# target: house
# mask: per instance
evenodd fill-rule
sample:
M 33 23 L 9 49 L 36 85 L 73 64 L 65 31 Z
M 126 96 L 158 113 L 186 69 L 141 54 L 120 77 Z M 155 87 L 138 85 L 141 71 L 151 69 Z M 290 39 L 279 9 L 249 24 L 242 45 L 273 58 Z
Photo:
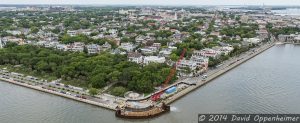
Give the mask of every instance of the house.
M 257 38 L 243 38 L 244 43 L 245 42 L 248 42 L 253 44 L 257 44 L 261 42 L 261 39 Z
M 196 71 L 197 67 L 198 67 L 196 62 L 189 60 L 184 60 L 186 59 L 182 60 L 178 65 L 177 63 L 177 68 L 179 76 L 193 76 L 193 73 Z
M 48 48 L 53 47 L 57 47 L 55 46 L 59 44 L 59 42 L 57 41 L 52 41 L 50 42 L 46 42 L 44 45 L 44 47 Z
M 172 53 L 172 49 L 169 48 L 166 48 L 162 49 L 159 53 L 159 55 L 165 57 L 169 57 L 171 54 Z
M 84 44 L 81 42 L 74 42 L 71 46 L 71 51 L 76 52 L 83 52 L 84 48 Z
M 35 45 L 41 46 L 45 46 L 47 42 L 45 41 L 39 41 L 35 43 L 37 44 Z
M 128 52 L 132 52 L 133 50 L 136 46 L 134 44 L 130 43 L 121 43 L 121 46 L 119 48 L 126 50 Z
M 5 32 L 12 34 L 13 35 L 18 35 L 22 34 L 22 32 L 18 30 L 9 30 Z
M 220 48 L 220 51 L 226 55 L 230 55 L 228 54 L 234 50 L 235 49 L 231 46 L 224 46 Z
M 197 57 L 208 57 L 206 58 L 210 57 L 214 58 L 218 58 L 221 54 L 220 52 L 212 49 L 206 48 L 200 51 L 196 50 L 194 51 L 192 56 Z
M 155 63 L 164 63 L 166 61 L 165 57 L 151 56 L 147 56 L 145 57 L 144 58 L 143 63 L 147 65 L 148 64 L 152 62 Z
M 159 49 L 161 47 L 161 43 L 153 43 L 154 44 L 151 46 L 156 47 Z
M 259 35 L 259 39 L 263 40 L 269 37 L 268 32 L 266 29 L 261 29 L 255 32 Z
M 158 48 L 156 47 L 147 47 L 143 48 L 140 48 L 141 52 L 144 54 L 152 54 L 158 51 Z
M 107 42 L 104 42 L 106 43 L 101 46 L 103 48 L 101 48 L 103 51 L 110 50 L 112 46 L 110 46 L 112 45 Z
M 289 35 L 284 35 L 280 34 L 279 36 L 278 34 L 278 38 L 280 42 L 288 42 L 299 43 L 300 35 L 291 34 Z
M 203 66 L 207 68 L 208 66 L 209 59 L 205 57 L 197 57 L 193 56 L 189 59 L 192 61 L 196 63 L 198 67 L 199 67 Z
M 111 50 L 110 53 L 113 54 L 118 54 L 125 55 L 127 53 L 123 51 L 121 51 L 121 50 L 117 48 L 118 49 Z
M 100 52 L 100 46 L 96 44 L 89 44 L 91 45 L 86 45 L 86 47 L 89 55 L 90 54 L 96 54 Z
M 3 48 L 3 47 L 5 44 L 4 40 L 3 42 L 1 37 L 0 40 L 0 49 Z
M 146 39 L 146 37 L 142 35 L 138 36 L 135 38 L 136 43 L 140 43 Z
M 113 35 L 116 35 L 117 34 L 117 30 L 115 29 L 111 29 L 107 32 Z
M 141 53 L 135 52 L 130 52 L 130 54 L 129 52 L 127 56 L 129 60 L 129 61 L 133 62 L 138 63 L 138 64 L 143 63 L 143 57 Z
M 58 46 L 57 44 L 55 48 L 59 50 L 66 51 L 67 51 L 67 46 L 64 44 L 58 44 Z
M 178 65 L 177 63 L 177 68 L 178 70 L 182 70 L 188 68 L 192 71 L 196 69 L 197 67 L 197 63 L 191 60 L 186 60 L 185 59 L 181 60 L 181 61 Z
M 73 30 L 69 30 L 68 29 L 67 34 L 71 36 L 76 36 L 77 32 Z

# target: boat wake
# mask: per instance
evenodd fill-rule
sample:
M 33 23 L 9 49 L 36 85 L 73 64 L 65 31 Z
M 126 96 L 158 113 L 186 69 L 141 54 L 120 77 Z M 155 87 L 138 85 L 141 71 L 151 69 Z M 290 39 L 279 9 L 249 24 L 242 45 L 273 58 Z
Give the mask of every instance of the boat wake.
M 170 108 L 171 112 L 180 112 L 178 108 L 174 107 L 172 107 Z

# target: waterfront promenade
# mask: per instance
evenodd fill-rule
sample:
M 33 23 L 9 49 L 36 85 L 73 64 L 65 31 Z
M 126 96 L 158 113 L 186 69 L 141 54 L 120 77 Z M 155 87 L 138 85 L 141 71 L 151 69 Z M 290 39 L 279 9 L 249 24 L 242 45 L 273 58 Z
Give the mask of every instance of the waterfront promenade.
M 206 84 L 212 80 L 218 77 L 228 71 L 239 65 L 252 58 L 266 50 L 275 45 L 275 42 L 269 42 L 269 43 L 261 45 L 246 52 L 238 56 L 230 58 L 229 60 L 225 61 L 222 63 L 223 65 L 215 69 L 210 70 L 205 74 L 207 74 L 207 78 L 203 81 L 201 75 L 200 77 L 196 77 L 188 78 L 187 82 L 188 81 L 195 81 L 195 85 L 191 85 L 186 88 L 182 90 L 177 92 L 171 96 L 163 100 L 166 104 L 170 104 L 176 100 L 191 92 L 199 87 Z M 87 99 L 84 99 L 80 98 L 70 95 L 65 94 L 55 91 L 46 89 L 41 86 L 31 85 L 24 83 L 18 82 L 11 79 L 7 79 L 2 77 L 0 77 L 0 81 L 1 80 L 14 84 L 41 91 L 52 94 L 60 96 L 78 101 L 97 106 L 105 108 L 112 110 L 116 110 L 116 107 L 109 104 L 107 104 Z M 183 81 L 177 81 L 177 82 L 169 86 L 170 87 Z
M 196 85 L 195 86 L 191 86 L 181 91 L 166 99 L 165 102 L 166 104 L 170 104 L 175 101 L 189 93 L 202 86 L 208 83 L 214 79 L 220 76 L 230 70 L 242 64 L 243 63 L 259 54 L 272 47 L 275 45 L 275 42 L 268 42 L 268 43 L 252 49 L 238 56 L 230 58 L 229 60 L 223 62 L 223 65 L 215 69 L 211 70 L 208 71 L 206 75 L 207 75 L 207 77 L 204 81 L 202 78 L 203 77 L 196 77 L 190 78 L 186 81 L 196 81 Z M 174 84 L 170 85 L 173 86 Z
M 10 83 L 21 86 L 29 88 L 40 91 L 52 94 L 63 97 L 71 99 L 77 101 L 93 105 L 101 107 L 112 110 L 116 110 L 116 108 L 110 105 L 106 104 L 93 101 L 86 99 L 79 98 L 74 96 L 61 93 L 56 91 L 45 89 L 40 86 L 30 85 L 26 83 L 23 83 L 15 81 L 10 79 L 5 79 L 7 78 L 0 77 L 0 80 Z

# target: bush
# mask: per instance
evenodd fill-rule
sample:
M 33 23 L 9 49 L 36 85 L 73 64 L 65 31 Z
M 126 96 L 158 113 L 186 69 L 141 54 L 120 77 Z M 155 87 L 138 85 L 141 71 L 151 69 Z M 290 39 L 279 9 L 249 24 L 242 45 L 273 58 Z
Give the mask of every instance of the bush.
M 97 94 L 98 94 L 98 90 L 95 88 L 91 88 L 89 89 L 89 93 L 92 97 L 93 96 Z
M 123 87 L 119 86 L 120 87 L 116 87 L 112 89 L 111 94 L 117 96 L 122 96 L 126 93 L 127 89 Z

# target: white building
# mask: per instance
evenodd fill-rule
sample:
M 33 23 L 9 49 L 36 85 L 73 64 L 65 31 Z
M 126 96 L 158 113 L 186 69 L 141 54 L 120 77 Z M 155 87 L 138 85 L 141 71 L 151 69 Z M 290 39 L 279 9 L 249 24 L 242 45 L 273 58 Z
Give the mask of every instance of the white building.
M 283 34 L 279 35 L 278 36 L 279 41 L 283 42 L 294 43 L 300 43 L 300 35 L 290 34 L 292 35 L 281 35 Z
M 200 51 L 196 50 L 193 52 L 193 56 L 198 57 L 208 57 L 217 58 L 221 55 L 220 51 L 213 50 L 213 49 L 206 48 Z
M 201 66 L 208 67 L 208 65 L 209 59 L 205 57 L 196 57 L 192 56 L 190 60 L 196 63 L 199 68 Z
M 143 54 L 152 54 L 158 51 L 158 48 L 156 47 L 151 46 L 149 47 L 142 48 L 140 49 Z
M 78 52 L 83 52 L 84 48 L 84 44 L 80 42 L 74 42 L 72 45 L 71 51 Z
M 0 39 L 0 48 L 3 48 L 4 42 L 3 43 L 1 37 Z
M 58 44 L 57 46 L 56 44 L 56 49 L 64 51 L 67 51 L 67 46 L 64 44 Z
M 96 54 L 100 52 L 100 46 L 96 44 L 89 44 L 91 45 L 86 45 L 86 47 L 89 55 L 90 54 Z
M 53 47 L 57 47 L 55 46 L 59 44 L 59 42 L 58 41 L 54 41 L 52 42 L 46 42 L 44 45 L 44 47 L 48 48 Z
M 235 49 L 231 46 L 224 46 L 220 48 L 220 51 L 226 55 L 230 55 L 228 54 L 234 50 Z
M 127 56 L 129 60 L 129 61 L 133 62 L 138 63 L 138 64 L 143 63 L 143 57 L 141 53 L 133 52 L 127 54 L 129 55 Z
M 159 53 L 160 56 L 169 57 L 171 55 L 172 51 L 172 49 L 166 48 L 164 49 L 162 49 Z
M 258 38 L 243 38 L 243 41 L 251 43 L 256 44 L 260 43 L 262 41 Z
M 71 36 L 76 36 L 77 32 L 72 30 L 73 31 L 69 30 L 68 29 L 67 34 Z
M 107 42 L 104 42 L 106 43 L 101 46 L 103 51 L 110 50 L 112 46 L 110 46 L 112 45 Z
M 121 46 L 119 48 L 126 50 L 128 52 L 132 52 L 133 50 L 136 46 L 134 44 L 130 43 L 121 43 Z
M 166 61 L 165 57 L 151 56 L 147 56 L 145 57 L 144 58 L 143 63 L 147 65 L 148 64 L 152 62 L 155 63 L 164 63 Z
M 177 65 L 177 69 L 180 70 L 187 68 L 188 68 L 192 71 L 196 69 L 198 65 L 197 64 L 196 62 L 190 60 L 186 60 L 185 59 L 181 60 L 182 61 L 178 64 Z

